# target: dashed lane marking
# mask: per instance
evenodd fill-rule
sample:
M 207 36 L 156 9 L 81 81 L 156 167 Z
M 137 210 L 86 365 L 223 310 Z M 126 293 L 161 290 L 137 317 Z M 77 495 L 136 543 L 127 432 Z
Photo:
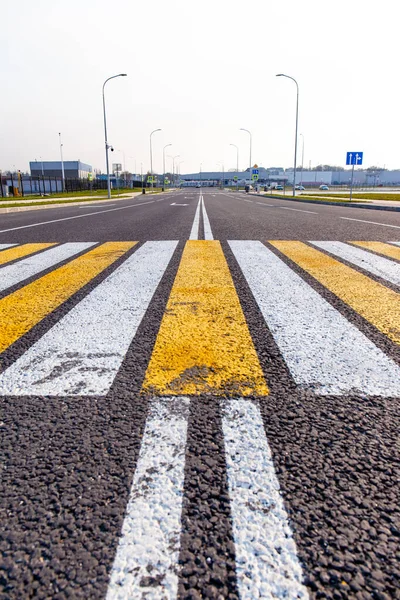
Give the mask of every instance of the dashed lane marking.
M 379 222 L 375 222 L 364 220 L 346 217 L 338 217 L 341 219 L 347 220 L 354 221 L 371 224 L 378 225 L 385 227 L 388 227 L 400 229 L 400 226 L 388 224 L 381 223 Z
M 179 268 L 161 324 L 143 386 L 143 391 L 158 395 L 173 395 L 226 394 L 247 396 L 252 394 L 262 396 L 268 394 L 268 390 L 223 251 L 218 241 L 187 241 Z
M 68 243 L 48 249 L 34 256 L 30 256 L 10 265 L 5 266 L 0 269 L 0 291 L 3 291 L 28 279 L 51 267 L 55 266 L 59 263 L 95 245 L 95 243 L 81 242 L 83 243 Z M 37 244 L 34 246 L 52 246 L 52 244 Z
M 201 197 L 200 195 L 197 206 L 194 219 L 189 238 L 191 240 L 196 240 L 198 239 L 199 231 L 200 213 L 201 203 Z
M 249 285 L 264 318 L 296 383 L 321 395 L 334 395 L 354 392 L 373 395 L 394 396 L 400 394 L 400 368 L 322 297 L 306 282 L 261 242 L 254 241 L 230 241 L 229 243 Z M 272 242 L 279 250 L 285 242 Z
M 202 202 L 202 212 L 203 218 L 204 232 L 204 236 L 205 240 L 214 240 L 211 228 L 210 223 L 205 206 L 204 199 L 203 195 L 201 198 Z
M 38 279 L 19 290 L 0 300 L 0 321 L 2 325 L 0 331 L 0 352 L 2 352 L 39 322 L 48 314 L 63 303 L 73 294 L 121 256 L 135 244 L 131 242 L 109 242 L 97 247 L 80 257 Z
M 311 211 L 298 209 L 288 207 L 278 206 L 277 207 L 277 208 L 299 212 L 311 214 L 319 214 L 319 213 Z
M 270 243 L 357 312 L 395 343 L 400 344 L 400 295 L 390 289 L 323 253 L 312 248 L 301 242 L 274 241 Z
M 5 249 L 0 252 L 0 265 L 3 265 L 9 262 L 19 259 L 23 257 L 45 249 L 51 247 L 55 245 L 54 243 L 30 243 L 22 245 L 15 247 L 15 246 L 9 249 Z M 7 248 L 8 244 L 4 246 Z M 3 277 L 2 273 L 0 277 Z

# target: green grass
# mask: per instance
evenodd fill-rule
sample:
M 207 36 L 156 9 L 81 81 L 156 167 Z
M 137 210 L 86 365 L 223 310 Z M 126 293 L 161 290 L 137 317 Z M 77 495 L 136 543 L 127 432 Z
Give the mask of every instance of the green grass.
M 353 192 L 352 197 L 357 199 L 370 200 L 400 201 L 400 193 L 382 193 L 364 192 L 366 193 L 358 192 Z M 320 193 L 318 197 L 330 197 L 345 199 L 349 199 L 350 198 L 349 194 L 335 193 L 331 194 L 327 193 Z
M 313 196 L 299 195 L 301 196 L 296 196 L 296 199 L 301 200 L 308 200 L 318 202 L 318 201 L 322 202 L 323 201 L 327 202 L 342 203 L 346 202 L 346 200 L 342 198 L 326 197 Z M 286 198 L 290 198 L 293 196 L 288 195 L 284 196 L 281 193 L 280 197 Z M 362 202 L 362 200 L 355 199 L 357 200 L 353 199 L 352 203 Z M 265 197 L 269 197 L 272 195 L 270 194 L 264 194 Z M 279 196 L 275 195 L 276 199 Z
M 87 196 L 96 199 L 104 197 L 107 197 L 107 190 L 92 190 L 94 191 L 86 190 L 88 191 L 66 192 L 60 192 L 52 194 L 47 194 L 44 196 L 39 194 L 27 195 L 23 197 L 19 195 L 15 197 L 11 196 L 7 198 L 0 198 L 0 202 L 16 202 L 16 201 L 36 199 L 41 200 L 49 199 L 50 200 L 54 199 L 71 198 Z M 111 190 L 111 195 L 115 196 L 126 193 L 130 193 L 142 190 L 139 188 L 122 188 L 119 190 L 115 189 Z
M 14 202 L 0 203 L 0 208 L 24 207 L 29 208 L 33 206 L 37 206 L 46 205 L 50 206 L 54 204 L 64 204 L 84 203 L 88 203 L 97 201 L 99 197 L 95 198 L 80 199 L 64 199 L 56 200 L 58 199 L 51 200 L 47 200 L 29 203 Z M 128 198 L 129 196 L 125 195 L 121 195 L 121 198 Z

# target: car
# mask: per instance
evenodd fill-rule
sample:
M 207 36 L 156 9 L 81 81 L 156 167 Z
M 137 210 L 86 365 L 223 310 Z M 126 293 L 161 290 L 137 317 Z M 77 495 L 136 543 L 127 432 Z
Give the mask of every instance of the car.
M 282 190 L 284 189 L 282 185 L 276 185 L 275 188 L 275 190 Z
M 329 187 L 326 185 L 320 185 L 319 188 L 321 190 L 329 190 Z
M 296 185 L 295 188 L 297 190 L 304 191 L 305 189 L 305 187 L 301 185 Z

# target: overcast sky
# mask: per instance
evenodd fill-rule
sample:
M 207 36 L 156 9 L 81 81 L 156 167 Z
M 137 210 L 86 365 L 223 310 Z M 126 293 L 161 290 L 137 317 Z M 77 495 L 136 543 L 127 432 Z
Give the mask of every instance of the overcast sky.
M 152 129 L 163 128 L 153 136 L 154 170 L 162 171 L 162 146 L 172 143 L 166 154 L 180 155 L 181 172 L 205 171 L 221 169 L 217 162 L 223 162 L 226 170 L 236 166 L 236 151 L 229 143 L 239 145 L 239 168 L 249 167 L 249 136 L 240 127 L 253 131 L 253 164 L 290 167 L 293 163 L 295 102 L 295 83 L 274 75 L 281 72 L 295 77 L 300 85 L 299 128 L 305 139 L 304 166 L 326 163 L 344 166 L 345 151 L 364 151 L 364 164 L 400 168 L 399 67 L 399 9 L 395 0 L 339 0 L 330 3 L 319 0 L 294 0 L 239 2 L 235 0 L 118 0 L 3 0 L 1 21 L 0 168 L 28 170 L 30 160 L 59 160 L 58 132 L 62 133 L 65 160 L 80 159 L 105 172 L 103 116 L 101 90 L 104 79 L 122 71 L 129 76 L 110 81 L 106 87 L 109 142 L 124 152 L 127 170 L 150 169 L 149 136 Z M 110 162 L 123 162 L 122 152 L 114 151 Z M 302 153 L 302 140 L 299 136 L 299 165 Z

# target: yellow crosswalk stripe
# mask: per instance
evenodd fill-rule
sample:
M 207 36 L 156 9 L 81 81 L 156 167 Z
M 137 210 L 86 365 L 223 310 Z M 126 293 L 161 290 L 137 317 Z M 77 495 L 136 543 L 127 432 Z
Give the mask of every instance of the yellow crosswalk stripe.
M 191 240 L 186 243 L 180 264 L 145 377 L 142 391 L 162 395 L 198 395 L 202 394 L 246 396 L 253 395 L 268 395 L 268 389 L 260 365 L 220 242 Z
M 47 315 L 59 306 L 82 287 L 136 244 L 138 242 L 111 242 L 105 243 L 29 284 L 21 289 L 0 300 L 0 352 L 2 352 L 39 322 Z
M 393 341 L 400 345 L 400 295 L 397 293 L 364 275 L 319 251 L 312 248 L 301 242 L 275 241 L 269 241 L 272 245 L 298 265 L 362 316 Z
M 26 256 L 42 250 L 46 249 L 55 245 L 55 243 L 29 243 L 23 245 L 6 249 L 0 252 L 0 265 L 3 265 L 9 262 Z
M 394 259 L 400 260 L 400 247 L 381 242 L 376 242 L 354 241 L 350 243 L 358 246 L 372 251 Z

